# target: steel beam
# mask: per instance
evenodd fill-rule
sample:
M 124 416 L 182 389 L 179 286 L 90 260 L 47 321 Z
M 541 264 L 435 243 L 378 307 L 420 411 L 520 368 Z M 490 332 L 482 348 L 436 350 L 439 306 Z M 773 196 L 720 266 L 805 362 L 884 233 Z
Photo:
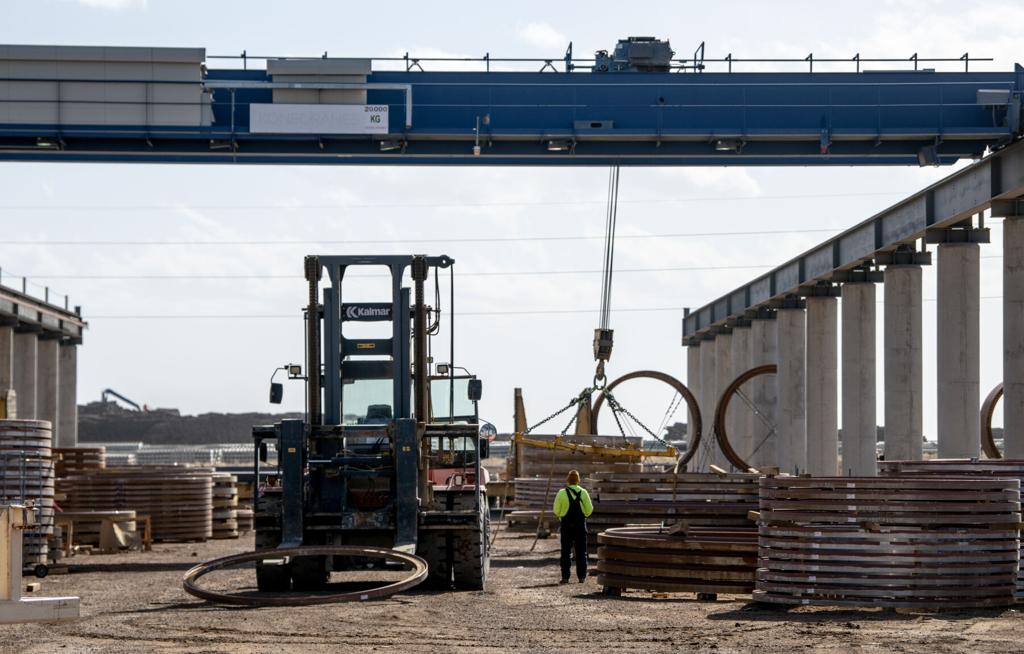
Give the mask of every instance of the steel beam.
M 770 307 L 787 295 L 798 293 L 801 287 L 824 281 L 845 281 L 844 277 L 864 262 L 879 258 L 901 245 L 912 244 L 930 231 L 950 227 L 990 208 L 1010 205 L 1011 201 L 1024 196 L 1024 143 L 1017 143 L 993 154 L 947 177 L 781 265 L 748 283 L 692 312 L 683 319 L 683 338 L 699 337 L 703 334 L 760 307 Z

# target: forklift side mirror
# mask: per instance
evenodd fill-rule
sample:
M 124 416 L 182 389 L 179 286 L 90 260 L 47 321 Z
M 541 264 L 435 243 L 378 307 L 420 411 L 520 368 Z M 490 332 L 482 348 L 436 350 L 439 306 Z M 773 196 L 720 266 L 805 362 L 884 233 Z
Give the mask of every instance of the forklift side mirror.
M 479 438 L 479 455 L 481 460 L 489 458 L 490 442 L 485 438 Z
M 467 386 L 467 393 L 469 401 L 479 401 L 482 396 L 482 380 L 478 379 L 469 379 Z
M 259 444 L 259 459 L 261 463 L 266 463 L 268 458 L 268 448 L 266 442 L 262 441 Z
M 273 404 L 281 404 L 283 396 L 283 383 L 271 383 L 270 388 L 269 401 Z

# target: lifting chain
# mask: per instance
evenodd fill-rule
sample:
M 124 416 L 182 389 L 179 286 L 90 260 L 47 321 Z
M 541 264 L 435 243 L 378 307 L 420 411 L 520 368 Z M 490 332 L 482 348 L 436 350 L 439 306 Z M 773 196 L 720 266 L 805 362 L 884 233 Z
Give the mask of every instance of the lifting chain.
M 594 386 L 583 389 L 579 394 L 571 399 L 566 405 L 525 430 L 522 435 L 526 436 L 539 427 L 551 421 L 576 406 L 584 402 L 589 402 L 592 395 L 595 390 Z M 572 426 L 576 419 L 575 413 L 560 434 L 564 436 Z
M 667 447 L 671 447 L 668 443 L 656 434 L 644 423 L 637 418 L 634 414 L 619 403 L 617 399 L 610 392 L 605 391 L 605 397 L 612 412 L 619 430 L 625 441 L 627 438 L 619 416 L 620 413 L 624 414 L 640 427 L 655 440 Z

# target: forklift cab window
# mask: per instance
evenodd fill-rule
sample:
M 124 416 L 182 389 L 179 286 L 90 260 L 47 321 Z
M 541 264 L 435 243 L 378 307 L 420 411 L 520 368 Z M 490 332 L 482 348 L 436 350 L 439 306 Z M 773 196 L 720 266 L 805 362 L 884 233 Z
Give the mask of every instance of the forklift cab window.
M 343 424 L 348 425 L 375 424 L 386 424 L 393 419 L 393 380 L 373 379 L 360 379 L 342 384 L 342 402 Z
M 431 379 L 430 386 L 432 418 L 434 422 L 448 422 L 451 407 L 449 390 L 451 381 L 454 381 L 454 422 L 477 423 L 477 403 L 469 399 L 469 385 L 470 377 L 457 377 L 451 380 L 447 377 Z

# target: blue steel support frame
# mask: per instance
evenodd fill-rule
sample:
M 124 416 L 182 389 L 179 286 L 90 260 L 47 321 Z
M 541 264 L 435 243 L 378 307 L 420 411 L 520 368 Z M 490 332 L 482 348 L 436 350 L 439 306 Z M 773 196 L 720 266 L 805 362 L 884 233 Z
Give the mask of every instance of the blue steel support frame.
M 950 72 L 920 71 L 836 73 L 629 73 L 623 74 L 495 72 L 376 71 L 367 77 L 367 103 L 390 107 L 387 135 L 255 134 L 249 130 L 249 106 L 272 102 L 272 79 L 262 70 L 209 70 L 205 81 L 213 87 L 213 125 L 196 127 L 0 124 L 0 160 L 322 164 L 597 165 L 861 165 L 948 164 L 1010 143 L 1021 135 L 1021 98 L 1024 93 L 1024 68 L 1008 72 Z M 979 99 L 980 90 L 1006 98 L 993 105 Z

